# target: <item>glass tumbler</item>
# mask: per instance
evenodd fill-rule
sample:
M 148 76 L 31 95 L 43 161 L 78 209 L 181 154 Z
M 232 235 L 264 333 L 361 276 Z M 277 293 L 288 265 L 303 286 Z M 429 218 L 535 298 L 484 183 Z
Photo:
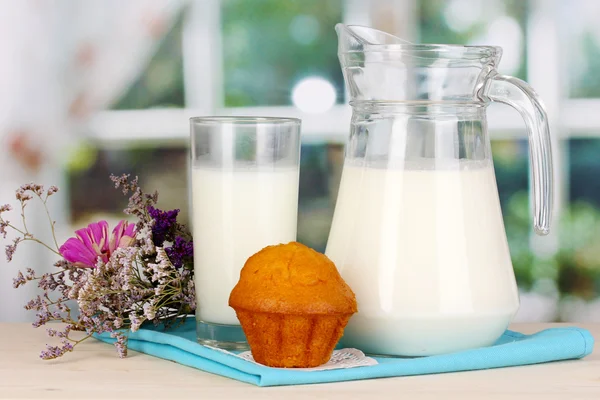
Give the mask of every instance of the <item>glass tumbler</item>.
M 234 311 L 228 304 L 229 295 L 239 279 L 241 269 L 250 256 L 267 246 L 296 240 L 299 176 L 300 134 L 300 120 L 291 118 L 255 117 L 191 117 L 191 208 L 194 245 L 194 266 L 197 306 L 196 310 L 197 338 L 199 343 L 230 350 L 247 349 L 247 343 L 242 329 Z

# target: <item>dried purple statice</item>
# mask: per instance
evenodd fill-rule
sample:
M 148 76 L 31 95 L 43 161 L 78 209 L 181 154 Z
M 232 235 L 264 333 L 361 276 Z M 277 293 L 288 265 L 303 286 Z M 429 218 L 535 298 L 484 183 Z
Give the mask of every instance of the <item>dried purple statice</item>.
M 61 341 L 62 346 L 53 346 L 47 345 L 46 350 L 42 351 L 40 357 L 45 360 L 49 360 L 57 358 L 63 356 L 65 353 L 73 351 L 74 345 L 69 341 L 65 339 Z
M 151 224 L 152 220 L 147 211 L 149 206 L 153 206 L 156 204 L 158 197 L 158 193 L 156 192 L 151 195 L 144 194 L 138 183 L 138 176 L 129 182 L 129 174 L 125 174 L 119 177 L 111 175 L 110 179 L 114 182 L 116 188 L 121 188 L 125 195 L 131 193 L 127 208 L 125 208 L 124 213 L 128 215 L 133 215 L 138 217 L 138 230 L 142 228 L 142 226 Z
M 59 190 L 59 188 L 57 186 L 51 185 L 46 194 L 47 197 L 52 195 L 58 192 Z
M 152 228 L 153 241 L 156 246 L 162 246 L 165 241 L 173 241 L 173 234 L 177 227 L 177 217 L 180 210 L 178 209 L 167 211 L 163 211 L 152 206 L 148 206 L 148 213 L 154 221 Z
M 182 268 L 185 264 L 189 264 L 193 262 L 193 244 L 191 240 L 187 240 L 180 236 L 177 236 L 175 240 L 171 247 L 165 248 L 165 250 L 171 262 L 176 268 Z
M 24 276 L 20 270 L 16 278 L 13 278 L 13 287 L 16 288 L 21 287 L 19 286 L 23 285 L 27 282 Z
M 11 210 L 11 206 L 7 204 L 0 207 L 0 232 L 5 239 L 7 234 L 7 227 L 19 235 L 13 239 L 13 245 L 6 245 L 6 256 L 8 261 L 11 261 L 18 244 L 25 241 L 33 241 L 45 247 L 56 255 L 60 255 L 58 252 L 58 246 L 56 239 L 54 226 L 55 222 L 50 217 L 49 211 L 47 206 L 48 194 L 43 198 L 44 190 L 43 186 L 38 184 L 30 183 L 22 186 L 16 190 L 15 197 L 20 203 L 21 211 L 22 227 L 20 228 L 11 223 L 2 216 L 2 213 Z M 50 246 L 38 239 L 28 230 L 25 215 L 25 208 L 28 202 L 36 196 L 42 203 L 51 226 L 52 236 L 54 240 L 54 245 Z
M 0 234 L 2 235 L 3 239 L 6 239 L 7 233 L 8 233 L 6 229 L 6 228 L 10 226 L 10 225 L 9 221 L 5 220 L 4 219 L 0 217 Z M 5 212 L 11 211 L 12 207 L 8 204 L 5 204 L 0 206 L 0 215 Z
M 22 190 L 20 190 L 16 192 L 16 199 L 18 200 L 24 205 L 30 200 L 34 197 L 30 194 Z
M 6 245 L 5 250 L 6 258 L 8 262 L 12 261 L 15 252 L 19 243 L 24 240 L 24 239 L 20 237 L 17 237 L 13 239 L 13 244 L 11 245 Z
M 115 344 L 118 354 L 120 358 L 125 358 L 127 355 L 127 336 L 125 333 L 121 332 L 114 332 L 110 334 L 112 338 L 116 339 Z

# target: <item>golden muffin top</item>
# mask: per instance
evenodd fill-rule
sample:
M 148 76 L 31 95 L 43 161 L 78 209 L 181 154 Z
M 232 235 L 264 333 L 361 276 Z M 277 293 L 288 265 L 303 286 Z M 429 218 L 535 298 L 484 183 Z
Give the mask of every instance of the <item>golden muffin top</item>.
M 229 300 L 231 308 L 251 311 L 290 314 L 351 314 L 357 312 L 357 305 L 355 295 L 339 274 L 333 262 L 324 255 L 298 242 L 265 247 L 248 259 L 241 271 L 239 281 L 232 291 Z

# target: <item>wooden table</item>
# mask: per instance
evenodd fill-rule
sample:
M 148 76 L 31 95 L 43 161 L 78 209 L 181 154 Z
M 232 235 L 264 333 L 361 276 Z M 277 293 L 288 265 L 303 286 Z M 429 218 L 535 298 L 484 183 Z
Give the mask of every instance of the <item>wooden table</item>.
M 112 346 L 92 340 L 84 343 L 74 352 L 59 360 L 43 361 L 38 358 L 39 351 L 47 341 L 44 329 L 32 329 L 29 324 L 0 324 L 0 399 L 10 398 L 79 399 L 91 398 L 122 399 L 227 399 L 334 399 L 347 400 L 359 398 L 428 399 L 565 399 L 600 399 L 600 345 L 596 345 L 594 353 L 584 359 L 539 365 L 456 373 L 301 386 L 261 388 L 207 373 L 135 352 L 125 359 L 118 359 Z M 540 330 L 551 325 L 528 324 L 511 326 L 511 329 L 526 333 Z M 590 330 L 596 339 L 600 339 L 600 324 L 577 324 Z

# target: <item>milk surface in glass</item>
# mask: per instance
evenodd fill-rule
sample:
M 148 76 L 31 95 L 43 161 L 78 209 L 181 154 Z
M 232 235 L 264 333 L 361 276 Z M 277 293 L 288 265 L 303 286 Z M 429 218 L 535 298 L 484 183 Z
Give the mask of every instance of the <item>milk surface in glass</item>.
M 195 266 L 195 281 L 198 307 L 195 315 L 201 321 L 220 324 L 240 325 L 235 313 L 228 305 L 230 292 L 238 281 L 241 268 L 249 257 L 266 246 L 294 241 L 296 237 L 298 190 L 298 169 L 282 167 L 263 169 L 257 167 L 239 168 L 227 170 L 213 168 L 195 167 L 192 171 L 194 256 Z
M 492 344 L 506 328 L 518 308 L 518 296 L 503 224 L 493 167 L 490 161 L 457 161 L 442 167 L 439 160 L 428 160 L 403 168 L 381 168 L 365 166 L 347 161 L 344 167 L 333 223 L 326 253 L 336 264 L 343 277 L 356 294 L 359 312 L 351 318 L 342 340 L 343 345 L 359 348 L 371 354 L 389 354 L 410 356 L 436 354 Z

